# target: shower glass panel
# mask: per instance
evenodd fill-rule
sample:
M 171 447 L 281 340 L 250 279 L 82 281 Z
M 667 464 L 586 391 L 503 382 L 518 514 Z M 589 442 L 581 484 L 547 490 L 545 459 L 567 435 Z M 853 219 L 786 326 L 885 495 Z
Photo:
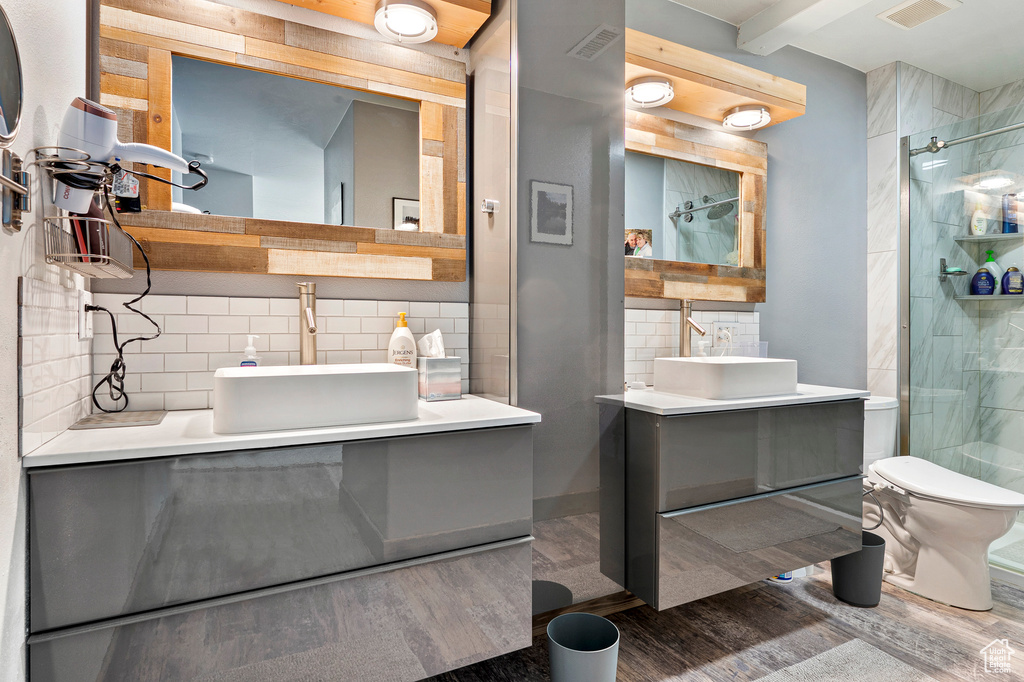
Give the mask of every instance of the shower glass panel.
M 909 149 L 916 150 L 936 140 L 948 142 L 979 134 L 978 138 L 932 152 L 909 156 L 909 223 L 910 227 L 909 276 L 909 454 L 927 459 L 959 473 L 1024 493 L 1024 295 L 970 296 L 971 280 L 991 252 L 1002 272 L 1012 266 L 1024 270 L 1024 234 L 1003 234 L 1003 195 L 1016 194 L 1024 200 L 1024 128 L 980 136 L 1024 121 L 1024 106 L 954 123 L 909 137 Z M 990 562 L 1024 574 L 1024 523 L 1022 519 L 1008 535 L 991 545 Z M 972 215 L 979 206 L 986 216 L 987 234 L 973 237 L 970 228 Z M 963 274 L 940 274 L 942 259 L 947 270 L 963 270 Z

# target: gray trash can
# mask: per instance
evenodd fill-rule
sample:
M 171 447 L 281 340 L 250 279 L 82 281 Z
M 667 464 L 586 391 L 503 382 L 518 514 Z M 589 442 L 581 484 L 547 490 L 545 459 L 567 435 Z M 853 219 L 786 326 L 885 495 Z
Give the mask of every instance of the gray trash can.
M 862 550 L 831 560 L 833 595 L 841 601 L 859 607 L 873 607 L 878 605 L 880 601 L 885 551 L 885 540 L 874 533 L 864 531 L 862 535 Z
M 615 682 L 616 678 L 619 637 L 618 628 L 608 619 L 589 613 L 570 613 L 558 616 L 549 623 L 547 629 L 551 676 L 552 682 Z

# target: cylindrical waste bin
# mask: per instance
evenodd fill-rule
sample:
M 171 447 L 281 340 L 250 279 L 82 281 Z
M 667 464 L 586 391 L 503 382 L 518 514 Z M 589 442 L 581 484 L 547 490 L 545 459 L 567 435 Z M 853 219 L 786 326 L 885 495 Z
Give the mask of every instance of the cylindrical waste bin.
M 873 607 L 878 605 L 880 601 L 885 549 L 885 542 L 883 538 L 865 530 L 862 534 L 862 547 L 860 551 L 836 558 L 831 560 L 832 584 L 834 596 L 845 603 L 860 607 Z
M 552 682 L 615 682 L 619 642 L 619 632 L 615 625 L 606 618 L 589 613 L 571 613 L 558 616 L 547 625 L 548 644 Z

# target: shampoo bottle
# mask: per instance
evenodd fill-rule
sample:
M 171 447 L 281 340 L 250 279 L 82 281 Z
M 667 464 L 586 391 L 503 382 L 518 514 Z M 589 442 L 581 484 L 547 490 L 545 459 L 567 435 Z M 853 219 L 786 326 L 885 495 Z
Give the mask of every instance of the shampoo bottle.
M 1003 271 L 994 258 L 993 251 L 991 250 L 986 250 L 987 258 L 982 267 L 991 274 L 995 282 L 993 294 L 998 296 L 1001 292 L 1001 283 L 1003 275 Z
M 1020 295 L 1024 294 L 1024 274 L 1016 267 L 1010 266 L 1002 277 L 1001 288 L 1003 294 L 1008 295 Z
M 257 367 L 261 359 L 257 354 L 254 344 L 254 339 L 259 338 L 259 335 L 247 335 L 248 344 L 244 351 L 240 365 L 242 367 Z
M 973 276 L 970 289 L 972 295 L 992 295 L 995 289 L 995 280 L 992 275 L 988 270 L 983 267 Z
M 407 313 L 399 313 L 399 320 L 390 340 L 388 351 L 388 361 L 394 364 L 416 368 L 417 350 L 413 335 L 408 328 L 408 324 L 405 318 Z
M 987 228 L 987 222 L 981 202 L 977 202 L 975 210 L 972 215 L 970 225 L 970 235 L 979 236 L 986 234 Z

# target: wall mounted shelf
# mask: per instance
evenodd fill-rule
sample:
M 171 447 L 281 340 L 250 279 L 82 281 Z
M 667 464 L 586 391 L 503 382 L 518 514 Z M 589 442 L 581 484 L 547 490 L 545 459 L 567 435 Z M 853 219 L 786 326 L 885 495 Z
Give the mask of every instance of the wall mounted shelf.
M 953 299 L 960 301 L 979 301 L 1001 303 L 1024 303 L 1024 296 L 1018 295 L 956 295 Z
M 955 237 L 954 241 L 960 244 L 1002 243 L 1015 241 L 1024 243 L 1024 234 L 1020 233 L 1011 233 L 1005 234 L 999 233 L 997 234 L 990 234 L 975 236 L 973 235 L 969 236 Z
M 666 107 L 712 120 L 721 123 L 726 113 L 737 106 L 760 105 L 769 109 L 772 118 L 770 126 L 803 115 L 806 107 L 806 86 L 691 48 L 627 28 L 626 33 L 626 82 L 646 76 L 662 76 L 672 81 L 675 97 Z

